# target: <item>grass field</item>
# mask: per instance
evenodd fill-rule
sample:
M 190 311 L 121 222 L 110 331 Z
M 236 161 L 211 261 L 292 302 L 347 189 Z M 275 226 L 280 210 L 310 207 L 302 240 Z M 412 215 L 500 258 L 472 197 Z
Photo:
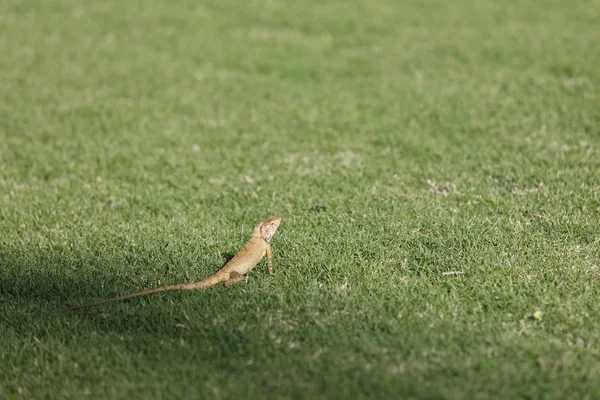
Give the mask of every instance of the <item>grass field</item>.
M 586 399 L 600 397 L 600 1 L 458 0 L 242 2 L 230 1 L 123 2 L 119 1 L 7 0 L 0 4 L 0 398 L 255 398 Z M 268 213 L 282 216 L 284 221 L 272 242 L 276 272 L 269 276 L 264 260 L 246 282 L 228 289 L 163 294 L 51 316 L 52 309 L 163 285 L 197 280 L 217 270 L 246 241 L 253 226 Z M 444 271 L 466 271 L 466 275 L 442 276 Z

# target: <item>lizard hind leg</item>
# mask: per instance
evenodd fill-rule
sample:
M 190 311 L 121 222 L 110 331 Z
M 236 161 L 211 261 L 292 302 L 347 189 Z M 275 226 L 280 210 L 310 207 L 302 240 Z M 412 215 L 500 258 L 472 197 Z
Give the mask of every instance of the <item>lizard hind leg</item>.
M 247 278 L 247 276 L 245 275 L 240 274 L 236 272 L 231 272 L 230 275 L 229 279 L 225 281 L 224 285 L 227 287 L 231 286 L 231 285 L 240 281 L 248 279 Z

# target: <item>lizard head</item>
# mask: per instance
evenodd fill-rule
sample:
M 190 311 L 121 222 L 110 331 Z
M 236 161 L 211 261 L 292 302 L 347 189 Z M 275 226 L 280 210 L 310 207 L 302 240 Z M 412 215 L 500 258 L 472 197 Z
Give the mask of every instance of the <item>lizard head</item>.
M 281 218 L 277 216 L 269 216 L 262 220 L 261 222 L 257 227 L 255 231 L 267 242 L 269 242 L 276 232 L 277 229 L 281 222 Z

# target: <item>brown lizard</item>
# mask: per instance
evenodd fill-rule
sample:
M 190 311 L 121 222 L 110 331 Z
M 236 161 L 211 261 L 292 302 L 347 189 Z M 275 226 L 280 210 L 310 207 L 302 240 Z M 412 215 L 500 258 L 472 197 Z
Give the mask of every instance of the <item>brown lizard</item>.
M 181 284 L 176 284 L 143 291 L 131 294 L 58 309 L 53 312 L 64 311 L 77 308 L 93 306 L 110 302 L 129 299 L 140 296 L 161 292 L 176 290 L 193 290 L 211 287 L 221 282 L 227 287 L 238 281 L 245 279 L 247 273 L 251 271 L 264 256 L 266 253 L 269 273 L 272 273 L 272 255 L 270 241 L 274 235 L 282 219 L 276 216 L 268 216 L 259 223 L 254 230 L 251 238 L 241 250 L 228 262 L 222 268 L 212 275 L 200 281 Z

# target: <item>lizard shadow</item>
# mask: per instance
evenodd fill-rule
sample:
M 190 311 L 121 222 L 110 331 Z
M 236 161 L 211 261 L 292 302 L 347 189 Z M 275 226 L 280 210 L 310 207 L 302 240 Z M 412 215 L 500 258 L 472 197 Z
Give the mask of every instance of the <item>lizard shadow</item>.
M 54 331 L 61 330 L 64 338 L 64 327 L 78 326 L 77 332 L 72 331 L 73 338 L 92 332 L 125 335 L 151 335 L 154 340 L 173 337 L 182 326 L 211 324 L 219 318 L 219 313 L 236 301 L 244 301 L 239 291 L 216 287 L 208 290 L 190 291 L 176 291 L 151 295 L 115 303 L 52 314 L 53 310 L 69 305 L 80 304 L 95 300 L 113 297 L 171 283 L 189 282 L 189 277 L 163 270 L 155 271 L 150 282 L 141 282 L 129 268 L 129 273 L 116 275 L 114 270 L 92 269 L 82 273 L 71 267 L 65 268 L 65 258 L 72 265 L 93 265 L 93 256 L 61 253 L 57 251 L 35 249 L 0 249 L 0 327 L 4 325 L 17 335 L 52 336 Z M 208 274 L 213 273 L 234 256 L 234 251 L 223 253 L 223 264 L 214 266 Z M 220 332 L 218 342 L 238 339 L 233 335 L 229 340 L 227 332 Z M 137 262 L 146 259 L 146 255 L 140 254 Z M 200 280 L 205 276 L 193 276 L 191 280 Z M 213 337 L 207 334 L 206 341 Z

